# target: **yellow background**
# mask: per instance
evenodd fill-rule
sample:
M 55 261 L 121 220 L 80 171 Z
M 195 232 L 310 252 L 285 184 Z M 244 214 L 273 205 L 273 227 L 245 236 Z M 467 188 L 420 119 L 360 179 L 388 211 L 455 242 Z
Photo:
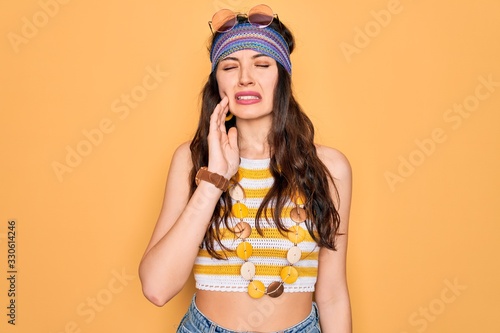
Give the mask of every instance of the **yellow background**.
M 175 147 L 192 136 L 198 117 L 199 93 L 210 69 L 205 45 L 210 34 L 207 23 L 216 9 L 224 7 L 244 11 L 260 1 L 231 0 L 181 1 L 119 1 L 71 0 L 54 6 L 54 0 L 4 2 L 0 11 L 1 56 L 0 123 L 0 238 L 0 276 L 7 275 L 7 220 L 17 220 L 17 325 L 7 325 L 7 278 L 0 279 L 0 332 L 174 332 L 194 290 L 191 280 L 182 292 L 162 308 L 156 308 L 141 295 L 137 268 L 160 209 L 169 162 Z M 298 99 L 317 127 L 317 142 L 339 148 L 347 155 L 353 165 L 354 185 L 348 268 L 355 333 L 471 332 L 499 332 L 500 291 L 499 282 L 500 133 L 500 2 L 496 0 L 460 1 L 399 0 L 319 1 L 267 1 L 296 35 L 297 49 L 292 56 L 294 88 Z M 78 149 L 87 156 L 70 158 L 71 168 L 66 160 L 69 149 Z M 123 97 L 134 96 L 126 107 Z M 84 133 L 93 133 L 93 144 Z M 67 165 L 56 172 L 53 165 Z M 153 80 L 150 71 L 160 72 Z

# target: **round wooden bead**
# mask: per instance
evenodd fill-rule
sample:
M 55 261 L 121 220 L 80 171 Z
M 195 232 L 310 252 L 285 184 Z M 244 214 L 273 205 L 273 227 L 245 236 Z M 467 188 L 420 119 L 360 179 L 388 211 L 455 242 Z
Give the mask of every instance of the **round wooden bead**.
M 264 285 L 261 281 L 256 280 L 252 280 L 249 284 L 247 289 L 248 293 L 251 297 L 256 299 L 260 298 L 266 293 L 266 289 Z
M 298 272 L 296 268 L 292 266 L 287 266 L 282 269 L 280 274 L 281 278 L 284 283 L 291 284 L 295 283 L 298 278 Z
M 290 264 L 294 264 L 300 261 L 302 252 L 299 247 L 295 246 L 294 246 L 290 248 L 287 253 L 287 260 L 288 260 Z
M 233 185 L 229 190 L 229 194 L 231 198 L 237 201 L 240 201 L 244 199 L 244 193 L 243 189 L 239 186 L 237 185 Z
M 232 214 L 237 218 L 242 219 L 248 216 L 248 208 L 243 204 L 239 202 L 237 203 L 235 203 L 232 207 Z
M 303 205 L 305 204 L 305 200 L 303 195 L 298 191 L 297 191 L 292 199 L 295 204 L 298 205 Z
M 246 261 L 251 256 L 253 252 L 253 248 L 251 244 L 245 241 L 243 242 L 241 242 L 237 247 L 236 252 L 238 257 Z
M 306 210 L 298 206 L 293 208 L 292 209 L 290 212 L 290 217 L 294 222 L 299 223 L 303 222 L 306 220 L 307 216 Z
M 284 288 L 283 283 L 277 281 L 273 281 L 267 288 L 267 295 L 273 298 L 277 298 L 277 297 L 281 296 L 284 291 Z
M 239 223 L 235 225 L 234 230 L 235 234 L 238 238 L 245 239 L 249 237 L 251 233 L 252 230 L 250 225 L 246 222 L 239 222 Z
M 306 233 L 304 229 L 297 225 L 291 227 L 290 230 L 287 235 L 289 240 L 293 243 L 296 244 L 301 242 L 305 239 Z
M 255 265 L 251 262 L 246 261 L 242 266 L 241 265 L 240 272 L 241 276 L 246 280 L 252 280 L 255 275 L 255 271 L 256 271 Z

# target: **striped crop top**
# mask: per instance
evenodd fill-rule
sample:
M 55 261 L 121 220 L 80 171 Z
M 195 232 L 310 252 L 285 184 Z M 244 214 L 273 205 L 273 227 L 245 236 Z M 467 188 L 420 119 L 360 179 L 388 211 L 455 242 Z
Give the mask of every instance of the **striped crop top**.
M 281 281 L 280 273 L 282 269 L 290 264 L 287 258 L 287 252 L 294 244 L 286 235 L 282 235 L 276 227 L 271 219 L 267 222 L 262 216 L 259 221 L 264 237 L 260 235 L 255 228 L 255 218 L 257 210 L 274 181 L 269 169 L 270 159 L 254 160 L 241 158 L 239 170 L 239 183 L 244 190 L 246 196 L 240 201 L 248 207 L 248 215 L 242 220 L 251 226 L 251 232 L 247 239 L 253 249 L 253 253 L 247 260 L 253 263 L 255 267 L 255 279 L 261 281 L 265 287 L 275 281 Z M 237 256 L 236 248 L 243 241 L 233 233 L 221 226 L 221 230 L 223 235 L 222 242 L 226 247 L 235 251 L 225 251 L 226 259 L 217 259 L 212 257 L 204 247 L 200 249 L 194 265 L 193 271 L 197 289 L 213 291 L 246 292 L 250 282 L 242 277 L 240 270 L 245 261 Z M 301 249 L 300 260 L 292 265 L 298 272 L 298 279 L 293 284 L 283 283 L 284 292 L 314 292 L 317 278 L 319 248 L 302 222 L 305 233 L 305 239 L 296 245 Z M 290 201 L 282 211 L 282 222 L 288 228 L 297 225 L 290 217 L 290 210 L 296 206 Z M 240 222 L 240 218 L 231 217 L 229 222 L 232 227 Z M 215 242 L 215 249 L 223 253 L 220 245 Z M 233 205 L 237 201 L 233 200 Z

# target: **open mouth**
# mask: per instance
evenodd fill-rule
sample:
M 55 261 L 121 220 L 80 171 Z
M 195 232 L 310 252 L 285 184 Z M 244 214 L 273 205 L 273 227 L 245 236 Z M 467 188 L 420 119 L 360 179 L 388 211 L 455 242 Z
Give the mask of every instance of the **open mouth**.
M 241 91 L 235 94 L 236 103 L 244 105 L 259 103 L 262 98 L 262 97 L 258 92 L 254 91 Z
M 236 97 L 237 100 L 256 100 L 261 99 L 257 96 L 251 95 L 241 95 Z

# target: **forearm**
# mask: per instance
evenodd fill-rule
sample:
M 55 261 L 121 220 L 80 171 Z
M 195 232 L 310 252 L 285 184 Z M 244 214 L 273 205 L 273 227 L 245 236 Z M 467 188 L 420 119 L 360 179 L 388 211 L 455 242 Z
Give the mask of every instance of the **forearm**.
M 320 317 L 320 323 L 321 329 L 323 333 L 352 333 L 352 323 L 349 297 L 347 294 L 342 297 L 335 300 L 331 300 L 323 302 L 318 302 L 319 313 Z
M 167 302 L 181 290 L 191 273 L 193 264 L 213 213 L 216 204 L 222 192 L 211 184 L 205 182 L 201 182 L 181 214 L 172 227 L 144 256 L 140 265 L 139 272 L 145 296 L 156 305 L 161 306 Z

